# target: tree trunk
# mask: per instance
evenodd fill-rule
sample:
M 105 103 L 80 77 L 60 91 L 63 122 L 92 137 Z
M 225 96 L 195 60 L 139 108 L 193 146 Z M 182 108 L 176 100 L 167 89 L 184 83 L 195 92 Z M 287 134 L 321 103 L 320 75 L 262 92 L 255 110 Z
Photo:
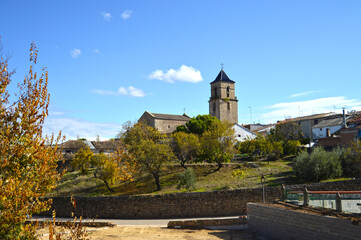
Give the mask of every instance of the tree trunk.
M 94 177 L 102 180 L 105 184 L 107 188 L 110 192 L 114 192 L 113 191 L 109 186 L 106 180 L 102 179 L 102 178 L 97 176 L 97 170 L 95 170 L 94 173 Z
M 155 180 L 155 182 L 157 187 L 157 191 L 160 191 L 161 189 L 160 181 L 159 178 L 159 174 L 155 173 L 152 174 Z
M 185 167 L 185 162 L 183 161 L 181 161 L 181 166 L 185 169 L 187 169 L 186 165 Z
M 106 180 L 102 179 L 105 184 L 107 188 L 110 192 L 114 192 L 113 191 L 109 186 Z
M 217 162 L 218 166 L 216 170 L 215 171 L 215 172 L 220 170 L 222 168 L 223 164 L 221 162 Z

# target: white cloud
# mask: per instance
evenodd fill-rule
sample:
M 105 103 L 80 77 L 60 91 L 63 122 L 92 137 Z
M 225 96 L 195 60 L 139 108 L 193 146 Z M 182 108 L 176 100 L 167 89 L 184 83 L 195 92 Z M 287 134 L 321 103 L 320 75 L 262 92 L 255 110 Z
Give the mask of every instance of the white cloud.
M 63 136 L 64 134 L 67 140 L 71 139 L 75 139 L 79 136 L 88 140 L 95 140 L 98 134 L 102 139 L 106 139 L 113 138 L 122 130 L 122 125 L 115 123 L 104 123 L 90 122 L 75 118 L 70 118 L 66 117 L 64 118 L 47 118 L 43 127 L 43 131 L 44 135 L 51 135 L 53 132 L 55 136 L 61 131 Z
M 298 97 L 305 96 L 315 93 L 322 92 L 326 92 L 323 90 L 313 90 L 315 91 L 310 91 L 298 93 L 290 95 L 289 97 L 292 98 Z
M 149 76 L 150 79 L 156 79 L 167 82 L 172 83 L 177 82 L 175 81 L 185 82 L 189 82 L 194 83 L 201 82 L 203 79 L 200 71 L 190 66 L 182 65 L 179 69 L 175 70 L 174 69 L 170 69 L 165 72 L 162 71 L 164 70 L 157 70 L 151 73 Z
M 99 95 L 117 95 L 117 93 L 113 91 L 109 90 L 105 90 L 93 89 L 92 92 Z
M 118 89 L 118 93 L 122 95 L 127 95 L 128 91 L 123 87 L 121 87 Z
M 343 96 L 334 97 L 322 98 L 312 100 L 292 102 L 283 103 L 279 103 L 266 107 L 272 111 L 262 114 L 262 118 L 264 122 L 275 122 L 279 120 L 283 120 L 286 118 L 303 116 L 315 114 L 320 113 L 324 113 L 336 111 L 340 112 L 343 106 L 348 110 L 354 110 L 361 109 L 361 101 L 358 99 L 348 99 Z
M 142 97 L 146 96 L 146 95 L 143 90 L 135 88 L 136 87 L 130 86 L 128 88 L 122 87 L 119 88 L 118 91 L 105 90 L 101 90 L 97 89 L 92 90 L 93 93 L 101 95 L 122 95 L 134 97 Z
M 144 97 L 145 95 L 146 94 L 142 91 L 144 90 L 133 88 L 135 87 L 130 86 L 128 89 L 128 95 L 136 97 Z
M 94 49 L 94 53 L 97 54 L 101 53 L 100 52 L 100 50 L 98 49 Z
M 104 20 L 106 21 L 110 21 L 112 17 L 111 13 L 107 12 L 102 12 L 101 14 Z
M 71 57 L 74 58 L 78 58 L 82 53 L 80 49 L 75 48 L 71 50 L 70 53 Z
M 134 12 L 131 10 L 124 10 L 121 15 L 122 18 L 126 20 L 127 19 L 131 17 L 131 16 Z
M 49 111 L 49 116 L 60 116 L 65 114 L 65 112 L 55 111 Z

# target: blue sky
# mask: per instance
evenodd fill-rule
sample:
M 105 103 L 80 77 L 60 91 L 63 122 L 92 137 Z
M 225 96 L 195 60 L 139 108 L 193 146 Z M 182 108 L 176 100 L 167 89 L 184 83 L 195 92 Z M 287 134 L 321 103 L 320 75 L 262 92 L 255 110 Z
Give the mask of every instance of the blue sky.
M 216 78 L 222 62 L 228 76 L 236 82 L 236 95 L 238 99 L 239 124 L 246 124 L 251 122 L 270 123 L 287 118 L 325 112 L 340 111 L 343 106 L 348 110 L 361 110 L 361 1 L 304 0 L 300 1 L 253 1 L 233 0 L 223 1 L 205 0 L 163 1 L 159 0 L 127 1 L 94 1 L 89 0 L 67 1 L 49 0 L 38 1 L 2 0 L 0 11 L 0 32 L 5 53 L 11 54 L 10 67 L 17 70 L 11 91 L 15 90 L 15 83 L 23 78 L 29 65 L 28 58 L 30 43 L 35 40 L 39 51 L 37 71 L 46 66 L 49 72 L 49 91 L 51 95 L 50 113 L 43 130 L 47 133 L 62 131 L 69 140 L 78 136 L 93 139 L 98 135 L 103 139 L 115 137 L 124 122 L 137 120 L 145 110 L 156 113 L 183 114 L 184 109 L 188 115 L 208 114 L 208 102 L 210 95 L 210 82 Z

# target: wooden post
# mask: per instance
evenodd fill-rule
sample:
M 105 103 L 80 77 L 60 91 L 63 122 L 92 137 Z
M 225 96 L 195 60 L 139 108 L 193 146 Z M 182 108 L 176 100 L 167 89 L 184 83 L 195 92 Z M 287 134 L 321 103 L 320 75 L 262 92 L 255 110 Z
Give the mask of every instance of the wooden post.
M 284 184 L 281 184 L 281 201 L 285 201 L 286 199 L 286 190 Z
M 303 194 L 303 206 L 309 206 L 309 195 L 308 191 L 306 187 L 304 187 Z
M 339 192 L 337 192 L 336 197 L 336 211 L 338 212 L 342 212 L 342 203 L 341 194 L 340 196 Z

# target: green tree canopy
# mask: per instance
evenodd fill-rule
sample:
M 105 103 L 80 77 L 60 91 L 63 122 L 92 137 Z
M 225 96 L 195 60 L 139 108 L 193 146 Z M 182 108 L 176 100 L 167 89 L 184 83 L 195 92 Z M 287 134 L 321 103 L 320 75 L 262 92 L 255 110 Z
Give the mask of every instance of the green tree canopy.
M 94 177 L 99 179 L 103 181 L 109 191 L 112 192 L 114 191 L 109 187 L 117 181 L 133 181 L 133 176 L 136 171 L 137 165 L 133 158 L 124 148 L 121 144 L 120 144 L 115 152 L 114 151 L 111 155 L 107 155 L 103 153 L 95 154 L 92 161 L 95 167 Z
M 222 167 L 222 163 L 228 162 L 233 158 L 234 150 L 233 146 L 235 141 L 234 130 L 231 124 L 227 122 L 217 121 L 213 121 L 208 130 L 203 133 L 200 138 L 200 146 L 201 146 L 197 161 L 204 161 L 210 163 L 217 163 L 218 167 L 217 167 L 216 171 Z
M 74 168 L 80 170 L 82 174 L 86 174 L 88 171 L 90 167 L 92 160 L 93 156 L 93 152 L 90 150 L 89 146 L 85 146 L 78 150 L 78 151 L 73 158 L 72 163 L 71 163 Z
M 199 115 L 196 117 L 191 118 L 188 122 L 187 122 L 185 126 L 184 125 L 178 126 L 176 131 L 179 132 L 183 132 L 190 133 L 199 134 L 199 135 L 208 130 L 210 126 L 211 126 L 213 122 L 219 121 L 216 117 L 209 115 Z
M 310 154 L 305 151 L 300 153 L 293 161 L 293 169 L 297 177 L 303 180 L 308 181 L 318 181 L 338 177 L 342 175 L 341 158 L 341 153 L 337 148 L 330 152 L 325 151 L 322 147 L 317 147 Z
M 169 162 L 170 160 L 174 158 L 174 155 L 166 137 L 166 135 L 161 133 L 155 129 L 143 123 L 136 123 L 126 131 L 125 131 L 123 135 L 124 141 L 127 145 L 128 150 L 135 159 L 140 168 L 153 176 L 157 187 L 157 190 L 161 190 L 160 177 L 161 170 L 165 163 Z
M 274 129 L 271 130 L 271 134 L 267 136 L 270 141 L 281 141 L 285 143 L 286 142 L 290 140 L 298 140 L 304 137 L 304 136 L 300 128 L 299 124 L 292 122 L 283 122 L 285 123 L 280 123 L 276 125 Z
M 180 163 L 182 167 L 186 168 L 185 164 L 190 163 L 196 156 L 200 146 L 199 139 L 199 138 L 196 134 L 190 133 L 180 132 L 176 132 L 172 134 L 173 141 L 172 142 L 172 147 L 175 155 Z

